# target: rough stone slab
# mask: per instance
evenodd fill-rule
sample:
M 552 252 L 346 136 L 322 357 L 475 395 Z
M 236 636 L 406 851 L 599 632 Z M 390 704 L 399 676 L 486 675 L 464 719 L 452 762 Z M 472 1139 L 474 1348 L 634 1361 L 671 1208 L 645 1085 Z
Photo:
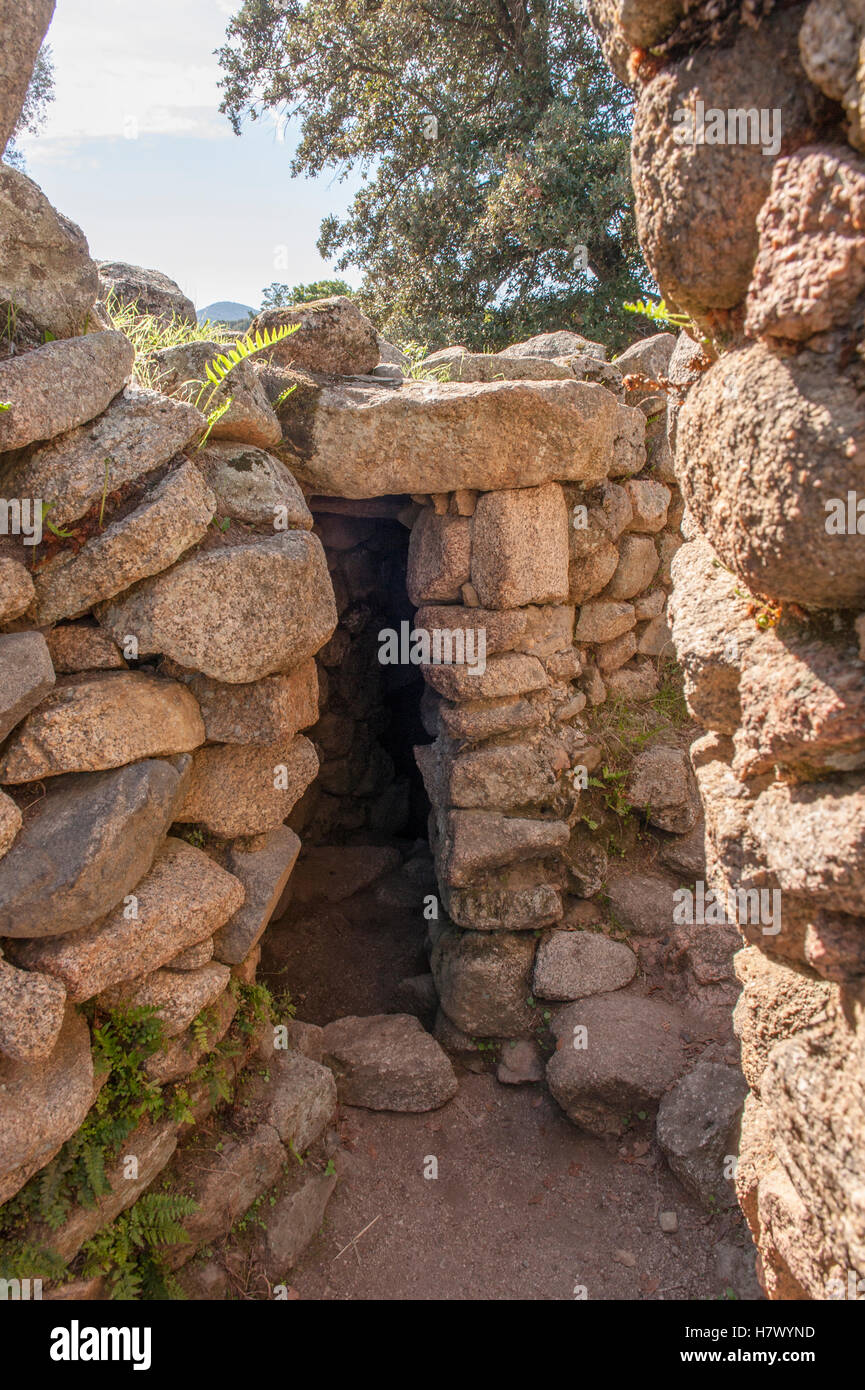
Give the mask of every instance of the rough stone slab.
M 165 761 L 148 760 L 113 771 L 57 779 L 30 813 L 10 850 L 0 861 L 0 936 L 35 938 L 62 935 L 88 926 L 111 910 L 146 874 L 185 790 L 186 773 Z
M 9 462 L 2 475 L 3 486 L 15 495 L 38 497 L 51 506 L 51 524 L 62 527 L 84 515 L 94 504 L 99 504 L 106 490 L 106 464 L 108 493 L 166 464 L 205 428 L 204 416 L 192 406 L 169 399 L 154 392 L 130 385 L 95 419 L 43 444 L 34 446 L 22 457 Z
M 281 452 L 301 482 L 320 493 L 353 498 L 405 493 L 436 493 L 466 489 L 485 491 L 569 480 L 593 484 L 605 478 L 612 455 L 619 407 L 614 397 L 601 386 L 571 380 L 550 382 L 406 383 L 398 388 L 369 385 L 322 385 L 290 399 L 282 416 L 285 441 Z
M 311 658 L 288 674 L 265 677 L 255 682 L 236 684 L 215 681 L 205 676 L 177 671 L 181 678 L 187 678 L 191 689 L 200 706 L 208 740 L 219 743 L 268 744 L 283 740 L 316 723 L 319 712 L 319 686 L 316 662 Z
M 397 867 L 401 861 L 398 850 L 393 845 L 379 846 L 319 846 L 305 849 L 292 878 L 292 900 L 298 904 L 309 903 L 323 899 L 332 903 L 339 902 L 370 887 L 375 881 Z
M 688 1190 L 711 1209 L 735 1205 L 736 1197 L 732 1181 L 724 1177 L 726 1156 L 738 1152 L 737 1126 L 748 1089 L 739 1069 L 703 1060 L 662 1099 L 657 1118 L 658 1141 L 673 1172 Z
M 289 306 L 264 310 L 251 322 L 250 333 L 266 330 L 277 330 L 286 325 L 299 325 L 298 330 L 261 356 L 275 363 L 298 366 L 311 371 L 341 375 L 367 374 L 373 371 L 379 361 L 378 336 L 373 324 L 347 296 L 336 296 Z
M 107 634 L 97 627 L 83 624 L 67 624 L 52 629 L 44 633 L 55 671 L 58 675 L 93 670 L 126 669 L 126 662 L 118 646 Z
M 159 970 L 140 979 L 112 987 L 98 996 L 98 1002 L 106 1008 L 128 1007 L 133 1008 L 145 1007 L 155 1009 L 159 1014 L 165 1038 L 171 1039 L 181 1033 L 201 1011 L 214 1003 L 227 987 L 230 979 L 229 968 L 213 961 L 198 970 L 186 972 Z
M 194 970 L 210 962 L 214 957 L 214 944 L 212 936 L 186 949 L 170 959 L 166 964 L 166 968 L 181 971 Z
M 37 599 L 34 611 L 36 620 L 42 625 L 85 613 L 99 603 L 111 599 L 140 580 L 164 570 L 205 535 L 214 511 L 215 499 L 194 464 L 184 460 L 145 495 L 140 505 L 86 542 L 80 551 L 62 551 L 37 573 L 35 581 Z
M 561 891 L 551 884 L 540 884 L 534 887 L 489 889 L 480 888 L 458 889 L 445 887 L 442 891 L 443 902 L 449 916 L 458 926 L 477 931 L 504 931 L 535 930 L 561 919 L 564 911 Z
M 0 363 L 0 400 L 10 403 L 11 410 L 0 412 L 0 453 L 54 438 L 93 419 L 104 411 L 128 380 L 134 360 L 134 348 L 123 334 L 114 330 L 49 343 Z
M 198 1206 L 196 1211 L 182 1221 L 189 1241 L 166 1248 L 166 1258 L 171 1268 L 178 1268 L 190 1260 L 199 1246 L 209 1244 L 226 1234 L 259 1196 L 275 1183 L 286 1161 L 286 1151 L 271 1125 L 260 1124 L 250 1133 L 238 1137 L 228 1133 L 206 1147 L 190 1144 L 179 1150 L 170 1169 L 172 1187 L 189 1192 Z
M 282 1194 L 268 1211 L 266 1232 L 262 1233 L 266 1251 L 265 1257 L 267 1266 L 274 1278 L 281 1278 L 295 1263 L 322 1226 L 326 1206 L 337 1184 L 337 1173 L 311 1172 L 293 1176 L 291 1191 Z
M 437 692 L 454 701 L 472 701 L 498 699 L 544 689 L 549 683 L 544 667 L 536 657 L 518 653 L 505 653 L 487 660 L 485 667 L 453 664 L 425 665 L 420 667 L 425 679 Z
M 643 750 L 634 760 L 625 789 L 626 796 L 631 803 L 647 812 L 650 823 L 661 829 L 678 834 L 685 834 L 694 828 L 700 814 L 700 802 L 687 754 L 682 749 L 659 746 Z
M 275 1049 L 266 1053 L 266 1073 L 251 1071 L 244 1077 L 237 1095 L 237 1103 L 242 1109 L 254 1115 L 258 1122 L 268 1124 L 275 1130 L 283 1144 L 299 1157 L 319 1139 L 334 1116 L 337 1104 L 337 1087 L 332 1073 L 327 1067 L 298 1051 Z
M 433 509 L 426 507 L 412 528 L 409 546 L 406 586 L 411 602 L 418 605 L 460 600 L 463 585 L 469 581 L 471 564 L 472 524 L 468 517 L 437 514 Z
M 483 606 L 495 609 L 517 608 L 529 604 L 558 603 L 568 598 L 569 520 L 563 492 L 558 484 L 550 483 L 537 488 L 524 488 L 487 493 L 479 499 L 474 515 L 472 529 L 471 580 Z
M 456 705 L 440 704 L 439 712 L 442 725 L 453 738 L 473 742 L 479 742 L 497 735 L 540 727 L 548 721 L 549 713 L 545 700 L 536 698 L 522 699 L 508 698 L 488 701 L 474 701 Z M 435 735 L 438 730 L 434 727 L 427 731 Z
M 458 1086 L 450 1061 L 438 1043 L 425 1031 L 417 1018 L 406 1013 L 368 1017 L 346 1017 L 325 1026 L 323 1037 L 323 1059 L 335 1074 L 340 1103 L 373 1109 L 406 1112 L 421 1112 L 439 1108 L 456 1094 Z
M 215 441 L 226 439 L 265 450 L 279 443 L 282 436 L 282 428 L 271 406 L 261 381 L 251 361 L 245 359 L 234 366 L 227 381 L 217 388 L 212 387 L 207 378 L 208 365 L 225 353 L 225 345 L 212 341 L 196 341 L 153 353 L 158 390 L 168 396 L 189 402 L 208 416 L 229 402 L 228 408 L 213 425 L 209 438 Z
M 433 949 L 430 962 L 442 1009 L 452 1023 L 469 1036 L 511 1037 L 530 1033 L 534 1020 L 533 1012 L 527 1003 L 531 990 L 531 973 L 536 944 L 533 936 L 518 932 L 459 933 L 448 929 L 440 936 Z
M 0 50 L 0 149 L 4 150 L 17 125 L 39 50 L 54 13 L 56 0 L 1 0 L 0 5 L 0 32 L 2 39 Z
M 553 802 L 559 789 L 559 775 L 570 764 L 563 749 L 552 743 L 513 743 L 463 752 L 456 757 L 437 743 L 419 746 L 414 749 L 415 759 L 423 777 L 428 796 L 433 803 L 467 809 L 510 810 L 531 805 L 543 806 Z
M 167 1041 L 164 1046 L 146 1060 L 145 1069 L 147 1077 L 159 1085 L 175 1082 L 189 1076 L 225 1037 L 238 1011 L 238 1004 L 233 994 L 226 989 L 209 1008 L 207 1024 L 203 1038 L 189 1027 Z M 208 1099 L 204 1104 L 203 1114 L 207 1114 L 212 1107 Z M 231 1074 L 228 1069 L 222 1073 L 230 1078 Z
M 168 837 L 158 851 L 150 869 L 135 886 L 133 904 L 121 903 L 103 920 L 90 927 L 58 937 L 14 944 L 9 953 L 18 964 L 54 977 L 65 985 L 71 1003 L 80 1003 L 117 984 L 152 972 L 169 963 L 174 967 L 177 954 L 196 944 L 207 940 L 243 903 L 243 884 L 203 852 L 177 838 Z
M 170 1160 L 177 1146 L 176 1125 L 169 1120 L 158 1124 L 141 1126 L 124 1140 L 122 1156 L 106 1166 L 106 1178 L 110 1189 L 90 1208 L 78 1204 L 58 1230 L 39 1224 L 28 1230 L 28 1238 L 39 1246 L 52 1250 L 67 1263 L 72 1261 L 86 1241 L 112 1222 L 147 1190 Z M 125 1160 L 127 1156 L 134 1157 L 138 1163 L 137 1178 L 128 1177 L 129 1167 Z
M 547 1081 L 551 1092 L 568 1117 L 580 1127 L 594 1134 L 621 1134 L 629 1119 L 638 1111 L 653 1108 L 686 1067 L 686 1056 L 679 1034 L 680 1016 L 675 1008 L 661 1000 L 618 991 L 581 1000 L 557 1012 L 552 1023 L 558 1046 L 547 1065 Z M 575 1029 L 585 1028 L 585 1047 L 581 1036 Z
M 185 324 L 195 328 L 197 321 L 196 311 L 192 302 L 169 277 L 160 271 L 120 262 L 98 261 L 100 299 L 104 301 L 111 296 L 122 305 L 136 308 L 141 315 L 151 315 L 169 327 Z
M 227 855 L 226 867 L 241 883 L 245 891 L 245 901 L 215 934 L 214 951 L 217 959 L 228 964 L 240 964 L 255 946 L 271 919 L 294 868 L 301 846 L 299 837 L 286 826 L 280 825 L 269 833 L 260 847 L 248 851 L 239 845 L 232 846 Z
M 24 614 L 33 601 L 35 594 L 32 578 L 24 565 L 12 557 L 0 556 L 0 624 L 8 623 Z
M 493 356 L 506 359 L 532 357 L 544 358 L 553 360 L 573 354 L 583 354 L 604 360 L 606 356 L 606 349 L 604 345 L 567 330 L 559 330 L 552 332 L 539 334 L 515 344 L 510 345 Z
M 574 634 L 574 642 L 606 642 L 620 636 L 635 626 L 636 618 L 633 605 L 625 602 L 605 599 L 600 599 L 587 603 L 581 607 Z
M 265 746 L 215 746 L 202 748 L 194 755 L 189 791 L 175 818 L 178 822 L 202 824 L 213 834 L 229 839 L 266 833 L 280 826 L 319 771 L 319 761 L 313 745 L 301 734 L 292 739 Z
M 607 891 L 610 905 L 617 921 L 636 934 L 643 936 L 665 936 L 672 930 L 674 906 L 673 894 L 677 886 L 675 880 L 652 874 L 637 874 L 618 870 L 610 875 L 607 881 Z
M 98 275 L 82 230 L 56 211 L 34 181 L 5 163 L 0 167 L 0 226 L 3 230 L 0 248 L 0 304 L 14 306 L 17 318 L 16 328 L 35 342 L 42 342 L 45 330 L 62 339 L 83 334 L 98 291 Z
M 544 854 L 568 843 L 568 827 L 564 822 L 552 820 L 532 820 L 508 817 L 492 811 L 459 810 L 448 813 L 446 820 L 446 839 L 441 861 L 441 875 L 450 886 L 471 886 L 474 878 L 485 870 Z
M 228 683 L 240 684 L 298 666 L 326 643 L 337 625 L 337 613 L 323 549 L 317 537 L 296 530 L 269 537 L 253 537 L 246 543 L 200 552 L 163 574 L 144 581 L 135 591 L 100 609 L 99 621 L 120 642 L 129 632 L 138 638 L 140 654 L 166 653 L 183 666 Z
M 196 453 L 196 463 L 216 496 L 219 516 L 235 518 L 256 525 L 273 525 L 276 520 L 284 524 L 284 529 L 312 529 L 313 518 L 302 492 L 290 471 L 284 463 L 263 449 L 240 443 L 208 443 L 207 447 Z
M 574 1000 L 619 989 L 630 983 L 636 973 L 637 959 L 634 953 L 626 944 L 597 932 L 560 930 L 546 933 L 539 946 L 534 967 L 534 993 L 542 998 L 558 1000 Z
M 473 353 L 462 347 L 448 347 L 432 353 L 419 364 L 420 368 L 434 372 L 438 380 L 462 382 L 487 382 L 503 380 L 557 380 L 572 379 L 575 374 L 568 366 L 548 358 L 531 355 L 523 356 L 483 353 Z
M 525 633 L 529 615 L 526 610 L 496 611 L 484 608 L 471 608 L 461 605 L 423 605 L 414 616 L 414 631 L 428 631 L 432 643 L 436 633 L 441 634 L 440 640 L 444 646 L 446 633 L 457 631 L 464 633 L 464 642 L 474 642 L 473 650 L 478 652 L 479 633 L 483 631 L 487 657 L 514 649 Z
M 660 565 L 660 558 L 654 542 L 651 536 L 625 534 L 618 543 L 619 557 L 617 567 L 603 594 L 603 599 L 622 600 L 631 599 L 648 587 L 657 573 Z
M 39 632 L 30 631 L 0 635 L 0 741 L 53 689 L 55 682 L 55 673 L 44 637 Z
M 64 677 L 16 729 L 0 757 L 0 783 L 23 783 L 70 772 L 91 772 L 113 768 L 142 759 L 192 751 L 205 741 L 205 730 L 195 698 L 183 685 L 135 670 Z
M 89 1030 L 85 1021 L 70 1007 L 57 1043 L 49 1057 L 39 1062 L 23 1062 L 0 1057 L 0 1205 L 18 1191 L 32 1174 L 49 1162 L 68 1138 L 79 1128 L 95 1097 Z
M 48 1057 L 55 1047 L 63 1025 L 65 1011 L 66 991 L 62 983 L 43 974 L 18 969 L 4 960 L 0 960 L 0 1054 L 21 1061 L 37 1061 Z

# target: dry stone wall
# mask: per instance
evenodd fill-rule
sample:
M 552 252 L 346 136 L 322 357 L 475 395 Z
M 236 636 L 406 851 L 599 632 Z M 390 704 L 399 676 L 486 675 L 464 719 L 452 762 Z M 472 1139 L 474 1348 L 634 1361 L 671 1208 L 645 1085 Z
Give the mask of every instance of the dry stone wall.
M 732 4 L 713 20 L 677 5 L 596 2 L 589 8 L 609 62 L 636 93 L 632 164 L 640 237 L 648 262 L 668 303 L 694 318 L 692 335 L 682 335 L 667 374 L 671 397 L 667 427 L 686 510 L 687 543 L 673 559 L 672 630 L 691 710 L 705 730 L 690 752 L 706 815 L 707 890 L 746 939 L 735 960 L 743 992 L 735 1012 L 748 1094 L 736 1183 L 760 1256 L 761 1276 L 770 1298 L 860 1298 L 865 1259 L 862 991 L 863 972 L 862 841 L 863 683 L 862 361 L 863 293 L 861 14 L 856 6 L 822 0 L 755 9 Z

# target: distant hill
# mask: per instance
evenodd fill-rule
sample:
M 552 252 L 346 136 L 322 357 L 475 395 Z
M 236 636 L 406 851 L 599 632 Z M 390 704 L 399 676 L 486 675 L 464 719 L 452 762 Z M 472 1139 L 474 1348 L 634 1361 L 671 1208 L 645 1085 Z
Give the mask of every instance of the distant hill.
M 232 301 L 221 301 L 213 303 L 197 312 L 197 317 L 199 324 L 207 320 L 216 323 L 221 323 L 233 328 L 244 329 L 248 326 L 250 319 L 256 315 L 258 311 L 250 306 Z

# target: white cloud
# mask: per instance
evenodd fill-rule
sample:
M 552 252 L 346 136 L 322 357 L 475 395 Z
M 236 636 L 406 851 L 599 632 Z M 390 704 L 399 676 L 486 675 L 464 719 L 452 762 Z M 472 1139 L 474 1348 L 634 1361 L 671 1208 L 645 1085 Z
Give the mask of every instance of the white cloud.
M 56 97 L 40 140 L 43 155 L 48 155 L 47 145 L 76 139 L 129 138 L 151 134 L 174 134 L 204 138 L 229 138 L 229 123 L 219 113 L 219 63 L 213 51 L 222 44 L 228 20 L 239 4 L 228 0 L 149 0 L 143 5 L 127 0 L 59 0 L 48 38 L 55 56 Z

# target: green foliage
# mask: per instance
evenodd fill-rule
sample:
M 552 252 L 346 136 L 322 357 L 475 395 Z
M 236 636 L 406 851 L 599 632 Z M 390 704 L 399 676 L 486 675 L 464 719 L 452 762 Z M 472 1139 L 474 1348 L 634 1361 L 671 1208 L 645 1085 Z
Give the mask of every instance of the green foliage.
M 255 354 L 275 345 L 298 331 L 300 324 L 293 324 L 248 334 L 238 340 L 225 354 L 221 354 L 206 365 L 205 374 L 208 382 L 218 388 L 223 384 L 230 373 L 243 361 Z
M 144 1064 L 163 1044 L 162 1022 L 153 1008 L 136 1008 L 125 1011 L 111 1011 L 91 1028 L 95 1071 L 107 1073 L 107 1078 L 85 1120 L 52 1161 L 0 1210 L 0 1239 L 11 1236 L 35 1217 L 57 1230 L 63 1223 L 75 1203 L 91 1208 L 109 1190 L 105 1163 L 115 1160 L 126 1137 L 146 1118 L 157 1118 L 166 1108 L 160 1087 L 145 1077 Z
M 350 297 L 355 293 L 347 282 L 338 278 L 324 279 L 313 282 L 292 286 L 274 281 L 262 291 L 262 311 L 269 309 L 288 306 L 336 296 Z
M 601 778 L 588 777 L 588 785 L 601 791 L 607 809 L 620 818 L 624 818 L 631 812 L 632 808 L 624 793 L 622 782 L 628 777 L 628 770 L 615 770 L 605 765 L 601 768 Z
M 0 412 L 7 411 L 11 409 L 11 403 L 5 402 L 0 401 Z
M 199 1206 L 193 1199 L 179 1194 L 147 1192 L 131 1207 L 93 1237 L 82 1249 L 84 1277 L 106 1275 L 111 1299 L 121 1301 L 175 1298 L 181 1297 L 178 1285 L 162 1264 L 156 1252 L 163 1246 L 189 1242 L 189 1237 L 182 1224 L 182 1219 L 195 1213 Z
M 363 182 L 345 217 L 329 216 L 322 223 L 318 248 L 340 270 L 359 265 L 366 276 L 356 298 L 388 337 L 495 347 L 532 333 L 564 327 L 623 348 L 634 333 L 621 301 L 652 290 L 636 241 L 628 148 L 632 96 L 611 77 L 582 6 L 567 0 L 527 0 L 519 5 L 484 0 L 245 0 L 229 28 L 222 53 L 224 109 L 239 134 L 245 117 L 258 120 L 267 111 L 289 111 L 301 121 L 301 135 L 290 170 L 296 176 L 314 176 L 326 169 L 359 171 Z
M 169 322 L 149 314 L 139 312 L 137 302 L 122 304 L 112 292 L 104 306 L 112 326 L 126 335 L 135 350 L 133 373 L 137 384 L 148 389 L 159 390 L 160 371 L 152 355 L 161 350 L 197 342 L 221 341 L 227 331 L 224 326 L 207 321 L 194 325 L 175 314 Z
M 645 316 L 655 323 L 686 329 L 693 328 L 692 321 L 688 315 L 676 313 L 667 309 L 666 302 L 662 299 L 657 303 L 647 300 L 639 300 L 635 303 L 625 303 L 623 307 L 625 311 Z
M 30 1243 L 23 1243 L 14 1247 L 0 1248 L 0 1278 L 13 1279 L 39 1278 L 46 1279 L 62 1279 L 66 1272 L 66 1265 L 62 1258 L 54 1252 L 41 1246 Z

